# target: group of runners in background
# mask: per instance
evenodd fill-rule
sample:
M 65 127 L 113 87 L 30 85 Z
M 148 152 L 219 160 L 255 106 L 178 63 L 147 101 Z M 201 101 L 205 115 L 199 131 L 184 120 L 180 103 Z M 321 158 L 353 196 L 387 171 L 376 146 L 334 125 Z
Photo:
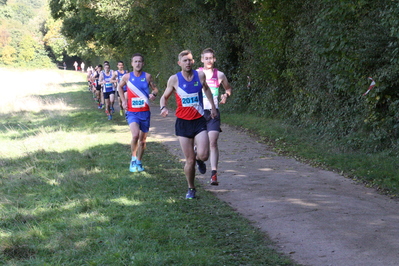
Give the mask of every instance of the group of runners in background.
M 195 178 L 195 165 L 202 175 L 206 173 L 206 162 L 210 156 L 211 171 L 210 185 L 218 185 L 217 173 L 219 157 L 218 138 L 221 131 L 220 124 L 220 114 L 218 104 L 224 104 L 232 93 L 232 89 L 224 73 L 214 67 L 216 60 L 215 53 L 211 48 L 207 48 L 201 54 L 202 67 L 196 70 L 193 69 L 194 61 L 192 52 L 188 50 L 182 51 L 178 56 L 178 61 L 181 71 L 169 78 L 166 89 L 160 100 L 160 106 L 161 116 L 166 117 L 169 112 L 167 105 L 169 97 L 174 93 L 176 100 L 176 117 L 175 132 L 185 157 L 184 171 L 189 189 L 186 194 L 186 199 L 192 199 L 196 197 Z M 144 63 L 144 56 L 138 53 L 132 56 L 131 63 L 133 71 L 128 73 L 122 61 L 117 62 L 117 70 L 111 70 L 109 64 L 106 60 L 102 65 L 97 65 L 93 70 L 89 70 L 87 75 L 90 89 L 100 109 L 104 109 L 109 121 L 114 113 L 115 91 L 119 99 L 120 115 L 125 115 L 128 124 L 132 135 L 131 146 L 132 156 L 129 167 L 130 172 L 140 172 L 145 170 L 141 161 L 146 147 L 146 140 L 150 126 L 150 101 L 156 100 L 158 89 L 152 78 L 151 74 L 143 71 Z M 222 95 L 220 90 L 221 84 L 224 90 Z
M 117 90 L 117 86 L 121 79 L 128 71 L 124 69 L 124 64 L 121 60 L 117 64 L 117 70 L 112 70 L 108 61 L 104 61 L 103 65 L 100 64 L 94 67 L 94 69 L 88 67 L 87 73 L 87 77 L 89 86 L 89 90 L 93 92 L 93 97 L 98 105 L 98 109 L 105 109 L 105 113 L 110 121 L 115 111 L 114 106 L 116 97 L 115 96 L 116 92 L 119 100 L 120 111 L 120 115 L 123 116 L 124 114 L 124 110 L 122 106 L 121 98 Z M 128 88 L 124 87 L 124 92 L 125 94 Z

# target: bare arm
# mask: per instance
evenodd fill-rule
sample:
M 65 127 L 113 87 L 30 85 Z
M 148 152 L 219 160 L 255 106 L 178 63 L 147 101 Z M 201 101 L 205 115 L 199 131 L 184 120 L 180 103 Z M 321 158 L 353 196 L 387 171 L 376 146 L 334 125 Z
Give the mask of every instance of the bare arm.
M 174 75 L 170 77 L 167 84 L 167 87 L 164 92 L 160 100 L 161 116 L 166 117 L 168 114 L 167 103 L 170 96 L 171 96 L 175 89 L 175 87 L 177 84 L 177 77 L 178 76 Z
M 118 72 L 116 69 L 114 72 L 113 70 L 112 76 L 110 80 L 111 83 L 117 83 L 118 81 L 118 77 L 117 79 L 118 73 Z
M 148 81 L 149 86 L 152 92 L 151 93 L 149 96 L 150 100 L 155 100 L 156 97 L 158 93 L 158 89 L 152 78 L 152 75 L 148 73 L 146 73 L 146 78 Z
M 99 84 L 104 84 L 105 83 L 104 78 L 103 72 L 101 70 L 99 77 Z
M 224 73 L 219 71 L 218 74 L 219 74 L 218 77 L 221 81 L 220 80 L 220 84 L 222 84 L 224 89 L 225 89 L 225 92 L 222 96 L 221 94 L 221 99 L 220 103 L 222 104 L 226 103 L 227 98 L 231 96 L 232 92 L 232 88 L 227 79 Z
M 127 108 L 127 100 L 124 95 L 123 87 L 126 85 L 129 78 L 129 74 L 125 74 L 122 78 L 118 85 L 117 89 L 119 93 L 119 96 L 121 100 L 123 108 L 126 110 Z

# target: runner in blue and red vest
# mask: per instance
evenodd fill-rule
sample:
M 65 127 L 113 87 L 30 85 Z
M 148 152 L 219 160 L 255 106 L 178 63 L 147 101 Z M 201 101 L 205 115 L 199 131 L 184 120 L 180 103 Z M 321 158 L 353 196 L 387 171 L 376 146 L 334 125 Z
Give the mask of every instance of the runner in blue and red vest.
M 168 81 L 166 89 L 160 101 L 161 116 L 165 117 L 168 115 L 167 102 L 170 96 L 175 93 L 177 107 L 176 112 L 177 117 L 175 127 L 176 135 L 177 135 L 186 160 L 184 170 L 188 186 L 188 191 L 186 195 L 186 199 L 192 199 L 196 197 L 196 191 L 194 182 L 195 178 L 195 164 L 198 163 L 200 172 L 205 174 L 206 170 L 205 162 L 209 156 L 209 140 L 207 132 L 206 119 L 202 116 L 204 115 L 203 100 L 203 92 L 211 103 L 210 115 L 213 119 L 217 114 L 214 102 L 212 100 L 212 94 L 210 89 L 206 82 L 205 74 L 192 69 L 194 61 L 191 51 L 185 50 L 180 53 L 178 57 L 178 63 L 181 68 L 181 72 L 171 76 Z M 196 150 L 193 148 L 196 144 Z
M 118 90 L 125 113 L 126 119 L 130 128 L 132 135 L 131 147 L 132 157 L 129 168 L 131 172 L 138 172 L 145 171 L 141 161 L 146 147 L 146 140 L 150 126 L 150 115 L 151 117 L 149 102 L 150 100 L 154 100 L 157 96 L 158 90 L 152 78 L 151 74 L 147 73 L 142 70 L 144 65 L 144 57 L 138 53 L 132 56 L 132 62 L 133 72 L 124 75 L 118 85 Z M 127 96 L 126 98 L 123 89 L 126 84 L 127 88 Z

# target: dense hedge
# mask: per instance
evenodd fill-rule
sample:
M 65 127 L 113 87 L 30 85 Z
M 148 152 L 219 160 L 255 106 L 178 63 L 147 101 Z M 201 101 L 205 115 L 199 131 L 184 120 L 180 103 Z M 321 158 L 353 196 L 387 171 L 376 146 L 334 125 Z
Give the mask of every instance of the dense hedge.
M 156 73 L 160 72 L 159 80 L 162 88 L 169 76 L 179 70 L 176 63 L 178 52 L 188 48 L 192 50 L 198 62 L 200 51 L 209 46 L 217 51 L 218 67 L 226 73 L 234 86 L 233 104 L 228 107 L 235 111 L 285 119 L 300 126 L 312 127 L 321 139 L 339 139 L 347 149 L 360 149 L 372 152 L 388 148 L 396 153 L 398 149 L 399 99 L 397 90 L 399 67 L 398 55 L 399 19 L 399 3 L 389 0 L 260 0 L 256 1 L 234 0 L 171 0 L 159 1 L 139 0 L 135 1 L 87 0 L 50 0 L 53 17 L 64 19 L 64 33 L 81 52 L 82 56 L 89 59 L 98 56 L 116 61 L 122 58 L 128 58 L 134 51 L 146 54 L 147 70 Z M 377 85 L 368 95 L 362 96 L 370 84 L 369 75 L 375 79 Z M 251 87 L 247 86 L 247 76 L 251 77 Z

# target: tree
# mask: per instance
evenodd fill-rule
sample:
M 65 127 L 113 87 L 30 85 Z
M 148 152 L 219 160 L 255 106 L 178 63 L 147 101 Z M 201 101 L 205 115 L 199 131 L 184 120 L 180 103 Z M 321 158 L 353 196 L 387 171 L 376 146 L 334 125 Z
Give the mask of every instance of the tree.
M 4 64 L 5 65 L 12 65 L 16 59 L 16 49 L 13 47 L 9 45 L 7 45 L 1 49 L 1 58 L 0 63 Z

